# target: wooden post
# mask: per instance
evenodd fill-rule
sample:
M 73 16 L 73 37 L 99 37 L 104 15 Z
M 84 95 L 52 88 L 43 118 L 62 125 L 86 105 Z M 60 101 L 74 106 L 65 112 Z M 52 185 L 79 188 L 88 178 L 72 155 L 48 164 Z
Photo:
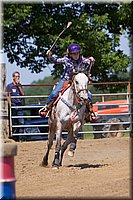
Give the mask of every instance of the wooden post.
M 1 107 L 0 120 L 0 126 L 2 127 L 1 131 L 2 129 L 2 133 L 0 137 L 5 139 L 9 137 L 9 126 L 8 111 L 8 107 L 7 96 L 5 91 L 6 85 L 6 65 L 4 63 L 0 63 L 0 72 L 1 76 L 0 83 L 1 87 L 0 88 L 1 92 L 0 90 L 1 95 L 0 99 L 1 103 Z

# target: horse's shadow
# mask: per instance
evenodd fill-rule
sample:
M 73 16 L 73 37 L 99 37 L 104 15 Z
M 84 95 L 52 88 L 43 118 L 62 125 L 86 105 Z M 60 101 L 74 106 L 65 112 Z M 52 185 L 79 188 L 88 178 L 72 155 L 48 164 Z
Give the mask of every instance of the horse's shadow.
M 83 163 L 81 164 L 69 165 L 66 167 L 77 167 L 78 168 L 79 166 L 80 169 L 93 168 L 98 168 L 106 166 L 108 166 L 108 164 L 91 164 Z

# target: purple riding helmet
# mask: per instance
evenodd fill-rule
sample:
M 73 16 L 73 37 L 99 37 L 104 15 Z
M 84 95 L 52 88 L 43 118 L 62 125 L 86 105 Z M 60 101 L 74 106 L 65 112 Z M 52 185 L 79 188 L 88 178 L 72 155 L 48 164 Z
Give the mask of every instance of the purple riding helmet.
M 78 44 L 74 43 L 72 44 L 70 44 L 68 48 L 68 53 L 73 53 L 82 51 L 81 50 L 81 48 Z

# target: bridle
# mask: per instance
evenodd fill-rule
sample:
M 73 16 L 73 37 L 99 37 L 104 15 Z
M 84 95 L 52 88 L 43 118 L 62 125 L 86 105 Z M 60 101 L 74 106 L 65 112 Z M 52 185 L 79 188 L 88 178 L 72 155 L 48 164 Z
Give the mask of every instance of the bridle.
M 75 98 L 76 103 L 80 103 L 82 101 L 83 103 L 83 99 L 81 99 L 81 97 L 79 95 L 82 91 L 88 93 L 88 89 L 84 88 L 81 89 L 77 91 L 77 87 L 76 89 L 74 82 L 75 80 L 75 76 L 79 73 L 77 73 L 73 75 L 71 87 L 73 91 Z

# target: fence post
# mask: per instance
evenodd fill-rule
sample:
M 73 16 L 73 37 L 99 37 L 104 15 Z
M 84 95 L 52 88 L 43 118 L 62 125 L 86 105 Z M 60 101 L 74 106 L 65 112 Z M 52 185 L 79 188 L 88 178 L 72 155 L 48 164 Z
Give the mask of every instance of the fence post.
M 9 125 L 8 121 L 9 123 L 8 116 L 8 107 L 7 96 L 5 91 L 6 83 L 6 65 L 3 63 L 0 64 L 0 68 L 1 80 L 0 79 L 1 88 L 0 86 L 1 92 L 0 90 L 1 94 L 1 98 L 0 96 L 1 100 L 0 98 L 1 102 L 1 106 L 0 119 L 2 133 L 0 137 L 4 138 L 5 139 L 9 137 Z
M 130 81 L 127 86 L 127 94 L 128 92 L 127 97 L 128 103 L 130 99 L 131 87 Z
M 131 63 L 130 78 L 130 116 L 131 128 L 130 137 L 133 138 L 133 57 L 132 58 Z M 132 52 L 131 56 L 133 56 L 133 35 L 132 33 L 131 38 L 131 51 L 132 49 L 131 53 Z

